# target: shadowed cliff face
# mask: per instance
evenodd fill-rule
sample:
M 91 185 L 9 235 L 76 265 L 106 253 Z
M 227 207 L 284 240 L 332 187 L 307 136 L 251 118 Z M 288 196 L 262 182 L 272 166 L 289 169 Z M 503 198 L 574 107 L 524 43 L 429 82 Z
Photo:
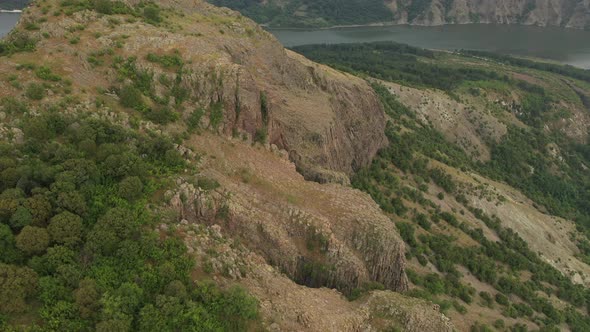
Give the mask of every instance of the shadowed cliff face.
M 437 25 L 449 23 L 455 23 L 459 24 L 472 23 L 519 24 L 546 26 L 561 26 L 582 29 L 588 26 L 590 22 L 590 2 L 570 0 L 528 1 L 513 0 L 487 1 L 464 0 L 444 1 L 435 0 L 429 1 L 421 1 L 413 0 L 409 2 L 394 0 L 392 6 L 397 23 L 408 23 L 422 25 Z
M 306 179 L 322 182 L 347 182 L 346 176 L 368 164 L 377 151 L 388 142 L 384 135 L 385 120 L 382 108 L 376 96 L 367 83 L 357 77 L 342 73 L 325 66 L 314 63 L 295 53 L 285 50 L 273 36 L 235 12 L 211 6 L 201 1 L 182 0 L 178 1 L 160 1 L 162 5 L 170 4 L 185 11 L 188 16 L 194 18 L 185 27 L 185 33 L 173 36 L 168 34 L 158 37 L 157 32 L 138 36 L 133 52 L 180 49 L 191 58 L 200 60 L 193 62 L 189 79 L 185 82 L 186 86 L 199 101 L 222 102 L 224 106 L 224 121 L 219 130 L 228 135 L 242 132 L 254 137 L 258 131 L 267 130 L 268 142 L 288 151 L 290 156 Z
M 286 154 L 253 148 L 238 142 L 229 144 L 213 136 L 202 136 L 188 145 L 197 152 L 209 156 L 202 161 L 207 176 L 216 179 L 224 190 L 203 191 L 188 183 L 184 183 L 177 192 L 170 193 L 172 205 L 187 221 L 211 224 L 218 223 L 227 234 L 243 240 L 246 246 L 259 254 L 298 283 L 306 286 L 335 288 L 346 294 L 371 282 L 378 282 L 388 289 L 399 291 L 407 290 L 408 284 L 404 269 L 405 264 L 404 245 L 393 224 L 367 194 L 336 184 L 319 184 L 307 181 L 295 172 L 294 165 L 286 160 Z

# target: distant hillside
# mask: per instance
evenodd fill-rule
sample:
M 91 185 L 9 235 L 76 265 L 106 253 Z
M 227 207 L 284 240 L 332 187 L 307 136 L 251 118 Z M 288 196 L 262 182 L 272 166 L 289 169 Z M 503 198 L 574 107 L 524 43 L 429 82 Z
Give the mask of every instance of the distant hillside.
M 257 1 L 233 0 L 208 0 L 216 5 L 228 7 L 237 10 L 259 22 L 278 27 L 313 27 L 378 23 L 428 25 L 480 23 L 517 24 L 549 26 L 559 26 L 582 29 L 590 27 L 590 2 L 586 0 L 532 0 L 528 1 L 506 0 L 493 1 L 489 0 L 314 0 L 279 0 Z
M 29 0 L 4 0 L 0 1 L 0 10 L 10 10 L 21 9 L 25 7 L 29 2 Z

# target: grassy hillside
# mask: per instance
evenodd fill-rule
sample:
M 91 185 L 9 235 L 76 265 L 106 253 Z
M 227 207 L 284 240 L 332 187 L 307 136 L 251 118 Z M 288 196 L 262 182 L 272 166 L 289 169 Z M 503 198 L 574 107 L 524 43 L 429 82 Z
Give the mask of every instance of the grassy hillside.
M 578 137 L 555 125 L 578 111 L 587 119 L 588 71 L 578 69 L 474 52 L 459 54 L 439 53 L 391 43 L 374 43 L 324 46 L 304 46 L 294 49 L 312 59 L 371 79 L 390 117 L 387 133 L 391 144 L 379 154 L 372 166 L 358 173 L 352 185 L 367 192 L 389 213 L 411 250 L 407 257 L 415 263 L 407 275 L 416 287 L 411 293 L 437 302 L 454 317 L 465 317 L 477 331 L 511 325 L 511 329 L 521 331 L 534 328 L 557 331 L 566 326 L 575 331 L 589 330 L 590 288 L 572 282 L 571 275 L 547 263 L 546 252 L 531 251 L 532 239 L 526 240 L 508 226 L 524 222 L 515 214 L 498 216 L 510 196 L 499 184 L 487 180 L 500 181 L 518 189 L 534 202 L 533 206 L 540 211 L 571 220 L 579 231 L 566 234 L 577 244 L 576 257 L 586 264 L 590 263 L 588 247 L 590 231 L 589 187 L 590 183 L 587 122 L 582 136 Z M 469 105 L 469 113 L 482 118 L 492 116 L 507 128 L 501 137 L 486 136 L 486 128 L 492 121 L 477 121 L 472 124 L 474 132 L 483 137 L 484 148 L 473 153 L 452 139 L 456 126 L 445 128 L 435 123 L 438 112 L 453 112 L 444 108 L 424 113 L 420 110 L 435 99 L 425 99 L 407 106 L 400 101 L 410 89 L 441 95 L 460 104 Z M 489 148 L 489 158 L 479 157 Z M 474 173 L 481 177 L 474 184 Z M 534 242 L 552 241 L 548 237 Z

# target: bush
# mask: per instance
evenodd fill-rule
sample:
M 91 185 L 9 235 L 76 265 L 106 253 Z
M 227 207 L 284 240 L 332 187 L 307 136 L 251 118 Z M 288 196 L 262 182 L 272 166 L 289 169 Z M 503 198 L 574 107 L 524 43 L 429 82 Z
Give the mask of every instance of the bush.
M 209 118 L 210 118 L 210 124 L 213 129 L 217 129 L 222 122 L 223 120 L 223 105 L 221 102 L 217 102 L 211 106 Z
M 482 291 L 479 294 L 479 295 L 482 299 L 485 305 L 489 307 L 492 307 L 493 303 L 493 299 L 491 295 L 488 292 Z
M 109 0 L 94 0 L 93 2 L 93 6 L 96 11 L 100 13 L 109 15 L 113 13 L 113 3 Z
M 40 66 L 42 67 L 38 67 L 35 71 L 36 76 L 41 79 L 49 81 L 60 81 L 61 79 L 59 76 L 53 73 L 52 72 L 50 68 L 45 66 Z
M 174 112 L 174 111 L 167 107 L 163 107 L 158 109 L 150 108 L 145 111 L 145 117 L 149 120 L 155 123 L 163 125 L 176 121 L 178 118 L 178 114 Z
M 118 192 L 119 196 L 129 201 L 133 201 L 137 199 L 142 196 L 143 192 L 143 184 L 140 178 L 136 176 L 132 176 L 126 178 L 122 180 L 119 184 Z
M 11 114 L 19 115 L 24 113 L 28 111 L 26 104 L 21 101 L 16 99 L 13 97 L 5 97 L 0 100 L 0 104 L 3 108 L 6 113 L 10 115 Z
M 160 15 L 160 9 L 152 5 L 150 5 L 145 7 L 143 11 L 143 15 L 147 22 L 150 23 L 155 24 L 159 23 L 163 20 L 162 19 Z
M 187 124 L 189 130 L 192 131 L 199 128 L 201 121 L 202 117 L 205 113 L 203 109 L 199 108 L 191 113 L 188 119 Z
M 0 41 L 0 56 L 8 55 L 14 53 L 27 51 L 31 51 L 35 50 L 37 39 L 31 38 L 28 34 L 21 32 L 13 32 L 5 39 Z
M 495 297 L 496 302 L 499 304 L 504 305 L 508 305 L 509 303 L 508 298 L 504 295 L 500 293 L 497 293 Z
M 141 109 L 144 107 L 143 99 L 142 94 L 138 89 L 130 85 L 126 85 L 119 91 L 119 96 L 121 105 L 128 108 Z
M 265 128 L 260 128 L 256 130 L 253 140 L 255 141 L 253 142 L 258 142 L 262 144 L 266 143 L 268 134 L 267 133 L 267 129 Z
M 30 83 L 27 87 L 25 94 L 29 99 L 34 100 L 42 100 L 45 96 L 45 89 L 42 84 L 34 83 Z

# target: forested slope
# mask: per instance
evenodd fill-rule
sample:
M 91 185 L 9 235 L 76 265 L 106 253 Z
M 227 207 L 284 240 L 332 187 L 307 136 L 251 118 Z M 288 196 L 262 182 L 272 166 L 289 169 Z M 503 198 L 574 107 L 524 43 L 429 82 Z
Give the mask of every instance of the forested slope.
M 588 287 L 590 218 L 588 199 L 590 180 L 588 152 L 588 71 L 477 52 L 454 54 L 435 52 L 392 43 L 374 43 L 324 46 L 302 46 L 295 49 L 311 59 L 358 74 L 370 80 L 381 97 L 390 121 L 386 130 L 390 144 L 369 167 L 359 172 L 352 180 L 353 186 L 369 193 L 392 218 L 410 249 L 408 276 L 415 288 L 410 293 L 439 303 L 462 329 L 485 330 L 493 326 L 500 330 L 508 326 L 517 331 L 536 329 L 585 331 L 590 328 L 587 312 L 590 291 Z

